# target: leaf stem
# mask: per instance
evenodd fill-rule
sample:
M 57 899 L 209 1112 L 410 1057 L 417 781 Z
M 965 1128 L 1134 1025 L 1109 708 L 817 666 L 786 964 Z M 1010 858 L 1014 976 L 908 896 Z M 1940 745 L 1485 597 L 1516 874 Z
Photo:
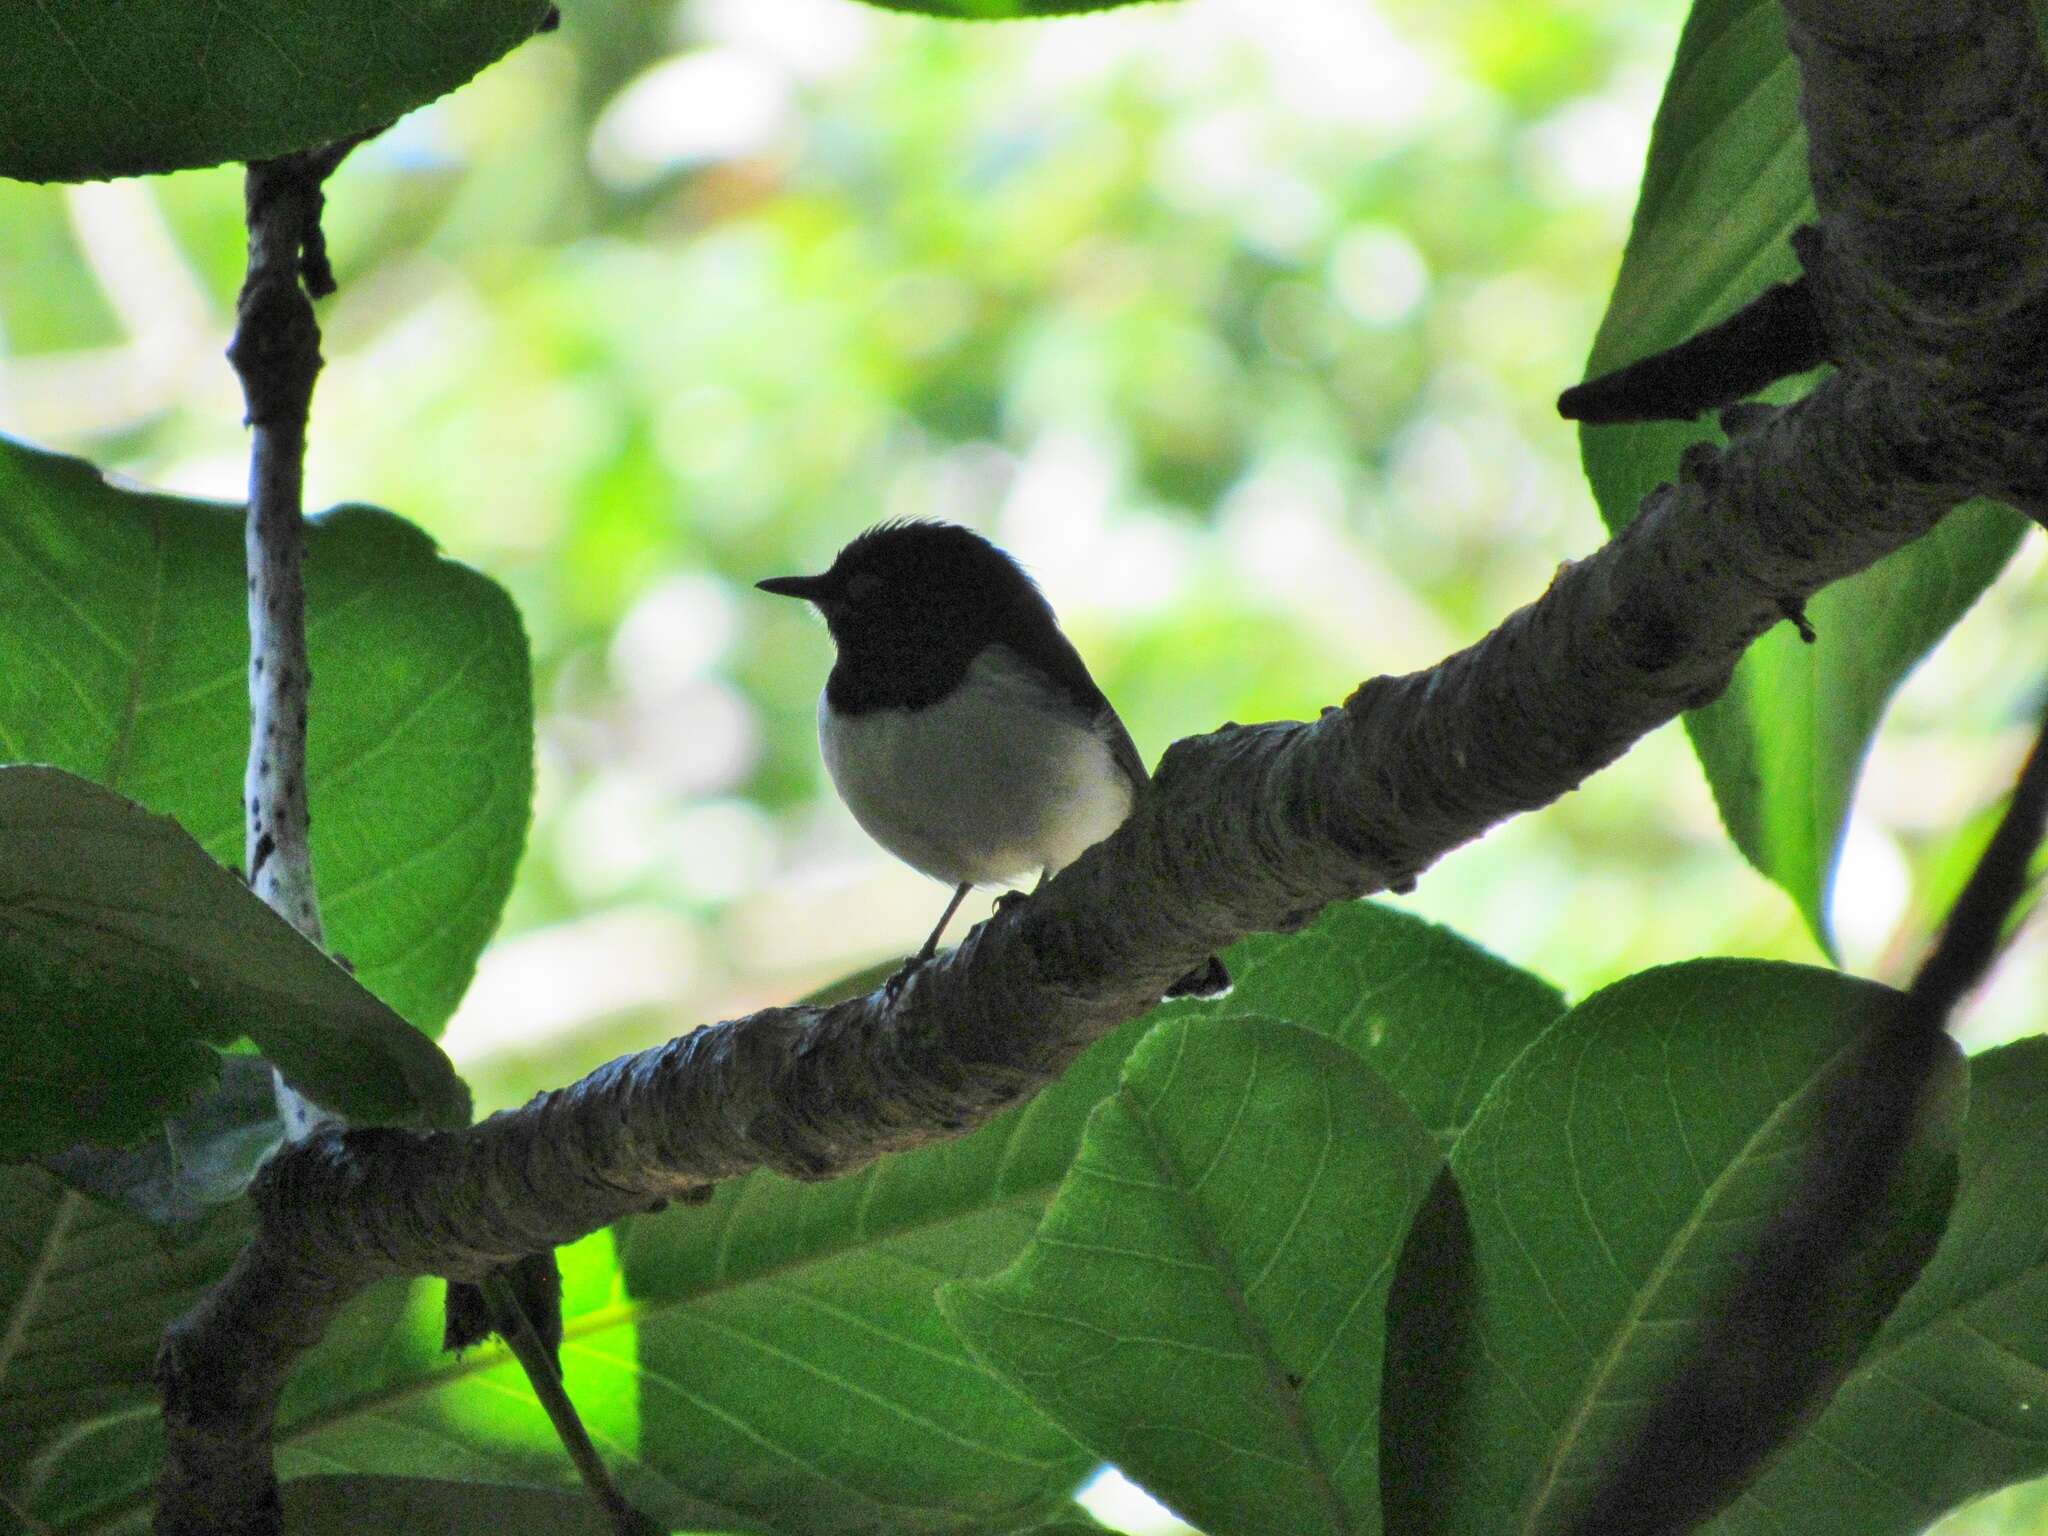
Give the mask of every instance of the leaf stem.
M 554 1355 L 540 1337 L 505 1272 L 496 1269 L 479 1282 L 496 1329 L 522 1367 L 587 1490 L 600 1505 L 618 1536 L 663 1536 L 665 1529 L 635 1508 L 620 1494 L 566 1390 Z

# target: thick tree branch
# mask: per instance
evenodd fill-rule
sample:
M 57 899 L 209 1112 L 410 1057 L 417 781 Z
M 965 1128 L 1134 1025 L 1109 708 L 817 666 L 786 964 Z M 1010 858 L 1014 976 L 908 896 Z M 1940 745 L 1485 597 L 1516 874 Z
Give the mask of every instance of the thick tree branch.
M 1231 726 L 1172 748 L 1143 807 L 1111 840 L 917 974 L 893 1001 L 878 993 L 828 1008 L 770 1009 L 611 1063 L 580 1082 L 461 1133 L 323 1129 L 276 1159 L 256 1185 L 260 1232 L 226 1280 L 166 1341 L 168 1449 L 159 1529 L 272 1530 L 276 1500 L 266 1439 L 277 1393 L 295 1360 L 353 1293 L 387 1274 L 439 1274 L 462 1279 L 760 1166 L 811 1179 L 845 1174 L 888 1152 L 962 1133 L 1038 1090 L 1096 1038 L 1149 1007 L 1188 966 L 1249 932 L 1296 927 L 1331 902 L 1359 897 L 1410 876 L 1503 818 L 1555 800 L 1660 723 L 1719 694 L 1745 646 L 1816 591 L 1918 538 L 1967 495 L 2048 490 L 2048 348 L 2007 331 L 2048 308 L 2047 207 L 2048 102 L 2022 4 L 1877 5 L 1841 7 L 1863 33 L 1816 65 L 1807 40 L 1809 119 L 1876 135 L 1857 115 L 1882 112 L 1880 153 L 1843 150 L 1833 126 L 1813 137 L 1826 257 L 1814 282 L 1841 369 L 1798 406 L 1747 413 L 1726 450 L 1697 449 L 1626 530 L 1478 644 L 1421 674 L 1372 680 L 1316 722 Z M 1925 112 L 1896 77 L 1922 66 L 1883 37 L 1884 16 L 1899 30 L 1943 28 Z M 1969 284 L 1931 278 L 1918 225 L 1938 230 L 1935 265 Z

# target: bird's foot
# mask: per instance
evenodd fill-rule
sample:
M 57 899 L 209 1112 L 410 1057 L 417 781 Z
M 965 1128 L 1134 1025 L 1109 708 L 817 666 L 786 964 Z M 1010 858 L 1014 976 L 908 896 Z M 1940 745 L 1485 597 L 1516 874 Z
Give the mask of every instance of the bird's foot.
M 1028 901 L 1031 894 L 1015 888 L 1005 891 L 996 898 L 993 904 L 993 912 L 999 914 L 1018 904 Z
M 886 997 L 893 1001 L 899 994 L 908 981 L 922 966 L 929 959 L 929 955 L 920 954 L 909 957 L 885 982 L 883 988 Z

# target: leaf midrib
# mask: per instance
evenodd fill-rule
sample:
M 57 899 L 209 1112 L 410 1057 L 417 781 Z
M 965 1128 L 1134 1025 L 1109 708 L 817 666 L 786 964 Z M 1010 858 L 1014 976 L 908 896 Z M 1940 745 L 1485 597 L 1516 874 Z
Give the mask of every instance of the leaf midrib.
M 166 589 L 165 540 L 162 512 L 153 508 L 150 521 L 153 560 L 147 614 L 132 660 L 125 698 L 117 717 L 115 732 L 99 782 L 111 789 L 119 790 L 121 777 L 131 750 L 143 691 L 143 681 L 158 637 Z
M 1326 1513 L 1330 1529 L 1342 1536 L 1354 1536 L 1358 1529 L 1352 1513 L 1336 1486 L 1334 1475 L 1303 1414 L 1300 1394 L 1288 1384 L 1286 1369 L 1273 1350 L 1269 1332 L 1251 1309 L 1246 1289 L 1229 1252 L 1210 1225 L 1191 1184 L 1153 1124 L 1152 1117 L 1126 1081 L 1116 1095 L 1140 1133 L 1168 1188 L 1179 1195 L 1183 1218 L 1197 1248 L 1203 1253 L 1265 1376 L 1272 1399 L 1299 1448 L 1300 1457 Z
M 82 1196 L 67 1188 L 62 1193 L 39 1252 L 24 1281 L 19 1300 L 9 1316 L 6 1329 L 0 1335 L 0 1386 L 4 1383 L 26 1338 L 32 1317 L 40 1305 L 42 1294 L 84 1200 Z

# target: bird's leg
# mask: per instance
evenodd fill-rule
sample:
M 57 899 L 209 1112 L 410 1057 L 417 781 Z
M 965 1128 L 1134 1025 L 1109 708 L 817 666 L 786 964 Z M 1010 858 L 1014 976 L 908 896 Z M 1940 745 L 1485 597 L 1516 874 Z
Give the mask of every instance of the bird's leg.
M 946 926 L 972 888 L 972 882 L 962 882 L 957 888 L 937 924 L 919 951 L 911 957 L 890 977 L 885 985 L 886 992 L 893 997 L 915 971 L 928 961 L 935 952 L 940 938 Z
M 1013 887 L 1002 892 L 993 903 L 994 913 L 999 914 L 1027 901 L 1037 894 L 1052 876 L 1053 872 L 1050 868 L 1042 869 L 1038 880 L 1029 892 Z

